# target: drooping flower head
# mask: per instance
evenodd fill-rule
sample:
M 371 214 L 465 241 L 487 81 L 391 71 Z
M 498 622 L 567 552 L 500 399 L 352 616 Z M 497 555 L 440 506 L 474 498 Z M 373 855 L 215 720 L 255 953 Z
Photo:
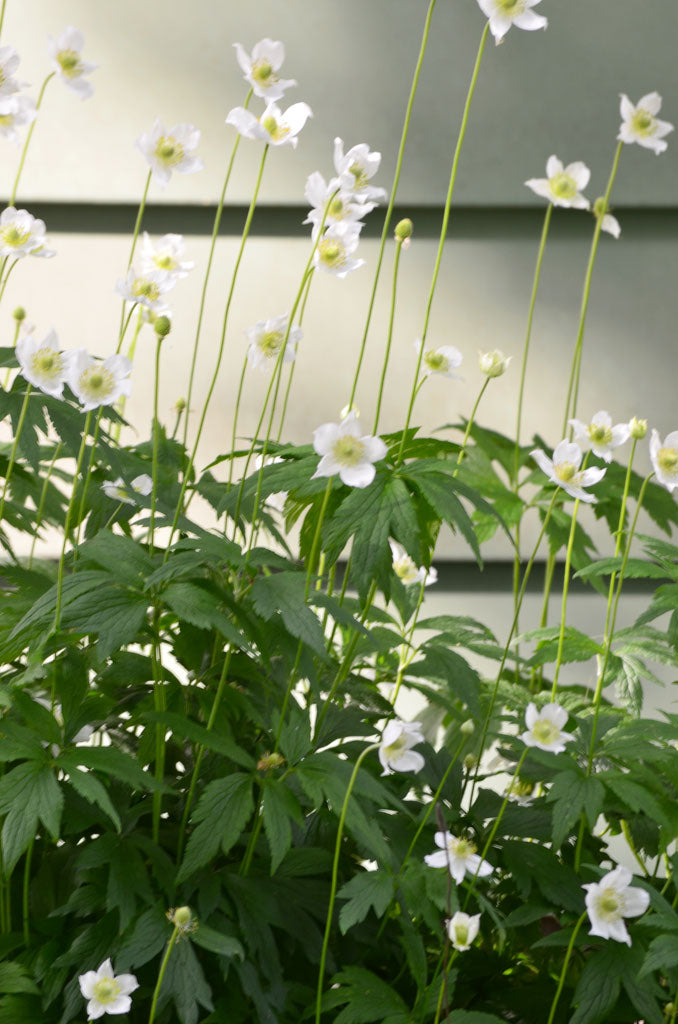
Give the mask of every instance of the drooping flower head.
M 72 352 L 69 364 L 67 382 L 80 403 L 84 412 L 102 405 L 112 405 L 123 395 L 127 397 L 131 394 L 131 383 L 129 377 L 132 367 L 131 361 L 121 354 L 115 354 L 102 361 L 91 357 L 84 348 Z
M 19 92 L 25 85 L 25 83 L 17 81 L 13 76 L 19 65 L 20 59 L 18 54 L 14 47 L 7 45 L 0 47 L 0 96 L 4 97 Z
M 35 103 L 27 96 L 17 93 L 3 96 L 0 91 L 0 135 L 18 144 L 20 141 L 20 137 L 16 129 L 31 123 L 35 118 L 37 113 Z
M 246 331 L 249 342 L 247 356 L 251 366 L 257 367 L 264 372 L 272 368 L 280 354 L 287 330 L 289 317 L 286 313 L 277 317 L 259 321 Z M 294 360 L 296 346 L 303 336 L 303 331 L 298 327 L 292 327 L 289 332 L 285 346 L 285 351 L 282 358 L 284 362 L 290 362 Z
M 340 221 L 329 226 L 316 247 L 313 259 L 314 266 L 333 274 L 340 279 L 344 279 L 347 275 L 365 264 L 365 260 L 361 258 L 354 258 L 353 255 L 358 248 L 362 224 L 351 221 Z
M 298 143 L 298 136 L 312 112 L 308 104 L 301 102 L 291 105 L 284 113 L 274 102 L 270 102 L 259 119 L 242 106 L 232 109 L 227 116 L 225 123 L 235 128 L 244 138 L 261 141 L 271 146 L 291 145 L 295 149 Z
M 361 219 L 374 209 L 377 204 L 370 202 L 356 202 L 352 192 L 344 187 L 339 178 L 333 178 L 327 183 L 322 175 L 317 171 L 308 176 L 305 191 L 305 196 L 312 208 L 304 222 L 313 225 L 312 239 L 315 240 L 323 223 L 325 228 L 331 225 L 344 222 L 358 225 L 362 228 Z
M 489 28 L 497 44 L 501 42 L 504 36 L 513 25 L 524 30 L 530 31 L 548 27 L 547 19 L 531 10 L 542 0 L 477 0 L 482 11 L 489 20 Z
M 564 439 L 555 447 L 552 460 L 540 449 L 532 450 L 531 455 L 537 464 L 548 477 L 571 496 L 587 503 L 594 503 L 596 498 L 583 489 L 598 483 L 605 474 L 606 470 L 598 467 L 592 467 L 585 470 L 579 470 L 583 454 L 579 445 Z
M 255 44 L 249 56 L 239 42 L 234 44 L 238 62 L 244 74 L 246 81 L 250 84 L 255 95 L 269 102 L 280 99 L 283 95 L 286 89 L 297 84 L 295 80 L 280 79 L 277 73 L 280 69 L 285 59 L 285 50 L 282 42 L 264 38 Z
M 479 932 L 480 914 L 471 916 L 461 911 L 457 911 L 447 922 L 448 935 L 452 944 L 453 948 L 459 951 L 465 951 L 470 949 Z
M 569 424 L 573 429 L 576 442 L 584 449 L 591 449 L 593 453 L 607 462 L 611 462 L 614 449 L 625 443 L 630 438 L 630 427 L 628 423 L 621 423 L 613 426 L 611 417 L 606 411 L 602 410 L 594 415 L 588 424 L 576 419 L 570 419 Z
M 590 170 L 582 161 L 576 161 L 566 166 L 554 155 L 550 155 L 546 165 L 546 178 L 539 179 L 535 178 L 526 180 L 525 185 L 538 195 L 547 199 L 556 206 L 584 209 L 589 209 L 589 202 L 582 193 L 590 178 Z
M 194 262 L 183 260 L 185 244 L 183 235 L 177 234 L 166 234 L 153 243 L 148 233 L 144 231 L 141 251 L 140 264 L 143 274 L 161 273 L 174 280 L 185 277 L 194 266 Z
M 130 995 L 139 987 L 135 976 L 130 974 L 114 975 L 111 959 L 107 959 L 100 966 L 97 971 L 88 971 L 79 977 L 80 990 L 84 998 L 88 1000 L 87 1007 L 87 1015 L 90 1020 L 94 1020 L 106 1014 L 120 1014 L 127 1013 L 131 1007 L 131 1000 Z
M 429 569 L 417 566 L 402 546 L 394 540 L 389 541 L 392 554 L 392 562 L 394 571 L 404 585 L 419 583 L 428 586 L 437 582 L 437 571 L 433 566 Z
M 138 274 L 134 268 L 130 266 L 126 278 L 117 280 L 115 291 L 124 299 L 143 306 L 157 314 L 164 312 L 168 309 L 164 296 L 169 291 L 175 286 L 177 277 L 158 270 L 144 274 Z
M 48 36 L 48 52 L 53 69 L 61 80 L 84 100 L 93 94 L 94 88 L 91 82 L 84 77 L 97 69 L 98 65 L 81 60 L 81 52 L 84 46 L 84 37 L 81 31 L 69 25 L 56 39 Z
M 20 373 L 33 386 L 54 397 L 61 398 L 63 394 L 63 386 L 67 379 L 70 358 L 70 354 L 60 350 L 56 332 L 52 329 L 41 342 L 37 340 L 32 331 L 22 334 L 17 341 L 15 352 L 20 365 Z
M 133 494 L 147 496 L 152 492 L 152 478 L 147 474 L 141 474 L 130 481 L 128 486 L 122 478 L 118 478 L 114 481 L 105 481 L 102 486 L 106 496 L 117 501 L 134 505 L 137 503 Z
M 380 762 L 384 770 L 381 774 L 385 775 L 395 772 L 419 772 L 424 766 L 425 762 L 423 756 L 411 748 L 425 741 L 421 729 L 420 722 L 405 722 L 398 720 L 391 720 L 387 724 L 383 732 L 378 754 Z
M 485 352 L 479 352 L 479 367 L 482 373 L 491 378 L 499 377 L 504 374 L 510 362 L 512 357 L 506 355 L 500 350 L 496 349 Z
M 645 148 L 652 149 L 657 155 L 667 150 L 667 143 L 663 141 L 664 137 L 674 130 L 674 126 L 668 122 L 659 120 L 656 116 L 661 108 L 662 98 L 656 91 L 642 97 L 634 107 L 626 94 L 621 94 L 620 112 L 623 119 L 617 139 L 625 143 L 636 143 Z
M 431 348 L 424 350 L 421 363 L 422 371 L 425 376 L 436 374 L 453 379 L 462 379 L 454 372 L 462 363 L 463 357 L 460 351 L 454 346 L 442 346 L 436 349 Z M 414 344 L 415 350 L 419 353 L 422 347 L 421 339 L 417 339 Z
M 568 720 L 568 715 L 564 708 L 556 703 L 548 703 L 539 710 L 534 702 L 530 702 L 526 710 L 525 721 L 527 729 L 520 737 L 527 746 L 533 746 L 548 752 L 559 753 L 565 750 L 566 744 L 574 738 L 572 734 L 563 730 Z
M 7 256 L 15 259 L 24 257 L 28 255 L 54 255 L 53 251 L 45 248 L 48 240 L 45 235 L 45 222 L 35 218 L 25 210 L 18 210 L 13 207 L 7 207 L 0 216 L 0 256 Z
M 650 897 L 646 890 L 630 886 L 633 875 L 627 868 L 620 865 L 613 870 L 604 875 L 598 883 L 589 883 L 582 886 L 586 892 L 585 900 L 586 908 L 591 924 L 590 935 L 625 943 L 630 947 L 631 941 L 623 918 L 640 916 L 648 909 Z
M 461 884 L 466 873 L 472 876 L 485 877 L 489 876 L 494 870 L 493 866 L 481 858 L 477 853 L 477 847 L 471 840 L 465 837 L 456 837 L 447 832 L 437 832 L 434 837 L 435 844 L 440 848 L 433 853 L 424 857 L 425 863 L 434 868 L 448 867 L 451 875 L 457 884 Z
M 652 464 L 658 481 L 662 484 L 671 492 L 678 486 L 678 431 L 674 431 L 668 434 L 662 443 L 657 430 L 653 428 L 649 445 Z
M 313 477 L 326 477 L 338 474 L 343 483 L 349 486 L 366 487 L 373 481 L 376 472 L 373 464 L 387 456 L 387 447 L 379 437 L 363 435 L 356 413 L 352 412 L 339 423 L 326 423 L 315 430 L 313 444 L 316 453 L 322 457 Z
M 345 188 L 352 193 L 357 202 L 378 201 L 384 201 L 387 195 L 386 190 L 369 184 L 371 178 L 375 175 L 379 168 L 381 160 L 381 152 L 371 151 L 366 143 L 356 144 L 344 154 L 343 140 L 337 136 L 334 141 L 334 163 L 336 174 L 342 181 Z
M 135 144 L 151 168 L 153 179 L 164 187 L 169 182 L 172 172 L 190 174 L 202 170 L 204 166 L 203 162 L 195 153 L 200 141 L 200 130 L 187 123 L 178 124 L 169 129 L 165 128 L 160 120 L 156 119 L 150 132 L 141 134 Z

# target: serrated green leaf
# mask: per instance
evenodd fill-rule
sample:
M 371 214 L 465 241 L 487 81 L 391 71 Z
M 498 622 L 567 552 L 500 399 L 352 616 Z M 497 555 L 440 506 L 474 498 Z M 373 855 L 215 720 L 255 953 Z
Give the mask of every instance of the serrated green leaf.
M 207 950 L 229 958 L 236 957 L 243 961 L 245 955 L 243 947 L 237 939 L 229 935 L 225 935 L 199 922 L 197 929 L 191 933 L 191 941 L 197 945 Z
M 642 978 L 656 969 L 667 970 L 678 966 L 678 934 L 667 934 L 657 936 L 651 942 L 638 977 Z
M 557 851 L 582 812 L 586 813 L 590 829 L 594 828 L 601 809 L 605 793 L 603 785 L 597 778 L 587 776 L 573 768 L 559 773 L 553 778 L 547 800 L 554 803 L 552 825 L 553 848 Z
M 340 929 L 343 935 L 354 925 L 364 920 L 372 907 L 377 917 L 381 918 L 386 910 L 393 896 L 393 880 L 391 876 L 379 871 L 363 871 L 356 875 L 340 889 L 338 896 L 349 901 L 341 907 L 339 918 Z
M 118 813 L 113 805 L 106 789 L 97 777 L 91 772 L 85 772 L 79 769 L 75 763 L 78 758 L 71 758 L 67 755 L 62 755 L 60 759 L 61 766 L 66 769 L 70 759 L 72 766 L 67 781 L 78 794 L 90 803 L 96 805 L 108 816 L 115 826 L 117 831 L 121 831 L 121 822 Z
M 163 910 L 158 907 L 153 907 L 144 911 L 136 921 L 132 927 L 127 929 L 123 936 L 122 944 L 116 956 L 116 966 L 118 971 L 125 972 L 132 968 L 138 968 L 158 956 L 171 936 L 172 928 Z
M 295 796 L 288 788 L 285 783 L 274 779 L 267 779 L 263 788 L 263 799 L 262 810 L 264 830 L 269 846 L 271 857 L 270 872 L 272 876 L 290 848 L 292 840 L 291 820 L 299 823 L 301 819 L 301 811 Z
M 219 608 L 219 595 L 205 586 L 189 582 L 171 582 L 162 594 L 163 601 L 179 618 L 202 629 L 216 629 L 230 643 L 237 648 L 249 648 L 243 636 L 230 620 Z
M 335 1020 L 335 1024 L 372 1024 L 376 1022 L 394 1024 L 409 1024 L 410 1016 L 408 1009 L 399 994 L 384 981 L 365 968 L 354 966 L 346 968 L 332 979 L 333 989 L 323 997 L 323 1008 L 332 1008 L 342 1004 L 346 1004 Z
M 321 625 L 317 617 L 307 604 L 305 598 L 306 578 L 304 573 L 282 572 L 267 576 L 258 577 L 251 588 L 251 596 L 255 609 L 259 615 L 269 620 L 279 613 L 287 630 L 321 656 L 325 658 L 325 640 Z
M 226 854 L 236 842 L 253 811 L 252 778 L 242 773 L 235 773 L 224 778 L 214 780 L 206 786 L 193 814 L 192 820 L 198 823 L 190 835 L 182 864 L 177 877 L 177 882 L 182 881 L 214 858 L 220 849 Z
M 0 993 L 18 993 L 39 994 L 39 989 L 28 974 L 26 968 L 21 964 L 14 962 L 5 962 L 0 963 Z
M 117 779 L 126 783 L 134 789 L 151 790 L 167 792 L 167 788 L 156 780 L 150 773 L 143 771 L 131 756 L 112 746 L 104 747 L 79 746 L 67 752 L 67 762 L 69 771 L 74 767 L 83 767 L 106 773 Z

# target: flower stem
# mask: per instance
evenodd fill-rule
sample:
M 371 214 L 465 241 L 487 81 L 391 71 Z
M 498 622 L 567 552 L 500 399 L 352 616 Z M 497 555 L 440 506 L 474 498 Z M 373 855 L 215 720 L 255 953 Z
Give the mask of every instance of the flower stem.
M 581 926 L 586 919 L 588 913 L 584 912 L 577 921 L 574 928 L 567 947 L 557 989 L 546 1024 L 553 1024 L 555 1014 L 565 981 L 567 971 L 577 935 Z
M 430 0 L 418 56 L 406 109 L 396 163 L 396 167 L 388 205 L 385 214 L 371 295 L 353 383 L 348 405 L 353 405 L 366 346 L 376 295 L 386 243 L 400 178 L 405 147 L 409 131 L 413 106 L 426 49 L 436 0 Z
M 183 435 L 183 444 L 186 448 L 188 433 L 190 408 L 201 332 L 207 292 L 215 249 L 216 243 L 218 237 L 226 194 L 236 155 L 239 147 L 241 136 L 237 133 L 231 152 L 214 220 L 209 252 L 201 294 L 188 384 Z M 247 110 L 253 93 L 251 88 L 245 99 L 243 106 Z
M 478 76 L 482 57 L 489 31 L 489 20 L 483 30 L 465 103 L 461 123 L 453 157 L 440 235 L 434 268 L 428 296 L 423 326 L 421 334 L 421 341 L 414 380 L 418 380 L 425 349 L 425 344 L 436 286 L 441 264 L 444 245 L 447 233 L 451 205 L 461 151 L 466 132 L 471 104 Z M 416 394 L 414 389 L 411 395 L 400 447 L 396 461 L 396 469 L 402 460 L 403 452 L 413 410 Z
M 325 930 L 321 952 L 316 997 L 315 1024 L 320 1024 L 323 987 L 326 961 L 338 880 L 338 872 L 343 831 L 350 797 L 361 765 L 366 756 L 379 747 L 379 743 L 370 745 L 363 750 L 355 763 L 346 792 L 340 814 L 336 840 L 332 870 L 330 894 Z
M 470 417 L 467 424 L 460 449 L 458 454 L 456 466 L 453 476 L 457 475 L 459 467 L 464 457 L 466 448 L 472 428 L 480 402 L 489 383 L 490 377 L 486 376 L 472 409 Z
M 21 321 L 16 321 L 12 346 L 15 350 L 16 347 L 21 327 Z M 11 367 L 7 367 L 5 374 L 4 383 L 3 387 L 5 391 L 9 390 L 10 379 L 12 371 Z M 0 290 L 0 299 L 2 294 Z M 1 278 L 1 271 L 0 276 Z
M 16 266 L 19 261 L 17 257 L 10 265 L 4 277 L 0 286 L 0 303 L 4 296 L 5 291 L 7 283 L 9 279 L 11 273 Z M 8 258 L 6 256 L 6 261 Z
M 22 904 L 22 915 L 24 943 L 27 949 L 30 944 L 30 926 L 29 897 L 30 875 L 34 844 L 34 840 L 31 838 L 25 857 L 23 881 Z
M 127 354 L 127 357 L 132 363 L 135 355 L 138 337 L 143 324 L 141 308 L 139 309 L 137 321 L 132 339 L 129 346 Z M 119 442 L 123 422 L 119 421 L 114 424 L 112 431 L 112 435 L 116 442 Z M 127 396 L 122 395 L 118 403 L 117 411 L 121 417 L 124 417 Z M 125 328 L 125 334 L 129 324 L 134 307 L 132 307 Z
M 576 522 L 580 499 L 576 499 L 573 508 L 564 569 L 560 627 L 555 668 L 551 694 L 551 702 L 555 701 L 564 645 L 564 641 L 566 625 L 566 613 L 569 585 L 571 561 L 576 529 Z
M 16 432 L 10 453 L 1 497 L 0 498 L 0 524 L 3 521 L 5 504 L 10 480 L 16 460 L 19 442 L 27 411 L 32 388 L 31 384 L 28 383 L 21 408 L 17 425 Z
M 398 670 L 393 694 L 391 699 L 391 703 L 394 709 L 402 683 L 405 670 L 411 662 L 416 652 L 412 652 L 409 656 L 405 652 L 411 647 L 413 635 L 415 630 L 418 617 L 423 601 L 426 584 L 426 578 L 421 581 L 417 603 L 413 615 L 413 619 L 409 630 L 404 638 L 404 642 L 400 650 Z
M 87 412 L 73 480 L 73 488 L 70 500 L 68 505 L 64 527 L 64 537 L 58 567 L 56 604 L 55 613 L 52 629 L 52 633 L 56 633 L 59 627 L 61 615 L 65 555 L 69 537 L 71 521 L 74 509 L 77 490 L 77 482 L 80 475 L 92 418 L 92 410 Z
M 396 239 L 396 248 L 394 261 L 392 287 L 388 329 L 386 347 L 378 392 L 374 424 L 372 431 L 373 436 L 377 434 L 382 400 L 392 341 L 396 302 L 398 273 L 402 248 L 402 239 Z
M 6 0 L 2 0 L 0 8 L 0 33 L 1 35 L 3 25 L 6 5 Z
M 153 1024 L 158 1000 L 162 984 L 172 951 L 180 930 L 178 926 L 175 925 L 160 967 L 159 973 L 152 1000 L 148 1024 Z
M 9 207 L 14 207 L 19 183 L 25 162 L 27 153 L 37 119 L 37 113 L 41 106 L 44 96 L 46 88 L 50 80 L 55 76 L 55 72 L 52 72 L 47 75 L 42 84 L 36 103 L 36 116 L 31 123 L 28 130 L 22 151 L 16 175 L 8 204 Z
M 569 381 L 563 428 L 563 437 L 567 431 L 569 419 L 576 416 L 582 349 L 591 284 L 592 276 L 602 224 L 603 214 L 596 218 L 583 290 L 579 324 Z M 610 196 L 617 171 L 623 144 L 620 140 L 615 152 L 613 163 L 604 198 L 604 211 L 608 206 Z
M 153 555 L 157 491 L 157 485 L 159 454 L 160 428 L 158 416 L 160 365 L 160 358 L 163 336 L 157 335 L 154 374 L 153 419 L 152 471 L 152 485 L 148 544 L 149 542 L 149 553 Z
M 287 412 L 288 403 L 297 362 L 296 357 L 290 368 L 280 419 L 276 436 L 276 440 L 280 441 Z M 301 327 L 303 322 L 306 306 L 315 269 L 313 266 L 308 275 L 305 294 L 302 301 L 298 319 L 298 326 Z
M 36 515 L 35 523 L 28 564 L 28 569 L 32 568 L 36 543 L 38 538 L 39 529 L 42 524 L 47 493 L 54 467 L 63 447 L 63 443 L 59 441 L 54 450 L 42 487 Z

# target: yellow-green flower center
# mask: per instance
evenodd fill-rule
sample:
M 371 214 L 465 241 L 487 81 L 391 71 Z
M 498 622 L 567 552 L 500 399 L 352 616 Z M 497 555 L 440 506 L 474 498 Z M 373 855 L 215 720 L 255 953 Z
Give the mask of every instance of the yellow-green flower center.
M 363 167 L 358 162 L 354 162 L 349 169 L 354 178 L 354 188 L 359 189 L 366 187 L 368 182 L 368 177 Z
M 94 367 L 86 369 L 81 375 L 79 382 L 80 390 L 86 395 L 89 400 L 98 401 L 102 400 L 110 395 L 114 388 L 115 382 L 113 374 L 108 370 L 101 367 Z
M 161 136 L 156 143 L 155 151 L 155 155 L 160 162 L 167 167 L 175 166 L 183 160 L 184 156 L 184 150 L 182 145 L 172 136 Z
M 642 109 L 635 112 L 632 118 L 632 125 L 634 129 L 638 134 L 646 136 L 652 134 L 656 123 L 654 117 L 647 111 Z
M 622 902 L 617 891 L 612 887 L 608 887 L 601 892 L 597 900 L 599 915 L 614 919 L 619 917 L 622 906 Z
M 466 924 L 457 923 L 454 927 L 456 943 L 461 946 L 468 945 L 468 928 Z
M 327 238 L 321 241 L 318 247 L 318 253 L 321 261 L 331 268 L 339 267 L 345 262 L 345 251 L 341 242 L 335 239 Z
M 31 233 L 30 229 L 22 229 L 15 223 L 10 223 L 2 229 L 2 239 L 5 244 L 14 248 L 18 248 L 24 245 L 30 238 Z
M 444 354 L 435 350 L 429 350 L 425 352 L 423 359 L 426 366 L 432 372 L 447 372 L 449 369 L 449 362 Z
M 398 738 L 388 745 L 383 748 L 384 755 L 387 761 L 392 760 L 397 761 L 405 751 L 407 738 L 405 734 L 401 734 Z
M 150 302 L 156 302 L 160 297 L 160 291 L 157 283 L 145 278 L 137 278 L 134 282 L 132 290 L 133 295 L 140 299 L 146 299 Z
M 343 218 L 345 210 L 345 205 L 342 199 L 338 196 L 331 200 L 328 209 L 328 214 L 332 219 L 337 220 Z
M 560 737 L 560 730 L 558 726 L 548 719 L 538 719 L 532 727 L 532 736 L 540 743 L 546 745 L 551 745 Z
M 31 366 L 33 371 L 36 375 L 49 380 L 57 379 L 63 373 L 63 357 L 59 351 L 49 348 L 41 348 L 33 356 L 31 360 Z
M 568 483 L 572 481 L 576 474 L 577 468 L 572 462 L 562 462 L 554 466 L 554 472 L 558 479 L 564 483 Z
M 458 838 L 451 837 L 449 841 L 449 848 L 452 855 L 460 858 L 465 859 L 474 854 L 478 848 L 473 842 L 465 838 Z
M 612 431 L 609 427 L 599 424 L 591 424 L 588 429 L 588 432 L 590 440 L 597 444 L 601 444 L 608 445 L 612 440 Z
M 266 86 L 272 85 L 277 79 L 270 64 L 266 59 L 262 59 L 255 62 L 252 67 L 251 76 L 259 85 Z
M 333 445 L 332 450 L 333 455 L 337 462 L 344 466 L 356 466 L 363 460 L 365 447 L 362 441 L 358 438 L 352 435 L 344 435 L 336 440 Z
M 104 977 L 95 983 L 93 990 L 94 999 L 100 1004 L 105 1006 L 110 1004 L 115 1001 L 120 992 L 120 985 L 114 978 L 108 977 Z
M 404 555 L 393 562 L 393 567 L 396 574 L 402 582 L 407 583 L 413 582 L 417 576 L 417 568 L 411 558 L 407 555 Z
M 260 120 L 260 122 L 270 136 L 272 141 L 276 142 L 282 140 L 289 132 L 289 127 L 279 122 L 271 115 L 270 115 Z
M 78 51 L 67 49 L 58 52 L 56 59 L 64 75 L 68 78 L 74 78 L 79 77 L 82 73 L 82 68 Z
M 14 114 L 8 114 L 0 115 L 0 126 L 4 127 L 9 126 L 13 123 L 14 119 Z M 2 83 L 2 79 L 0 75 L 0 86 Z
M 549 179 L 549 181 L 552 193 L 559 198 L 564 199 L 572 199 L 577 193 L 577 185 L 574 179 L 569 175 L 564 172 L 562 172 Z
M 657 462 L 661 470 L 665 473 L 672 475 L 678 474 L 678 449 L 674 448 L 661 448 L 657 454 Z
M 257 344 L 262 353 L 268 358 L 275 357 L 280 351 L 284 337 L 284 334 L 280 331 L 267 331 L 258 340 Z
M 172 270 L 176 269 L 178 265 L 169 252 L 156 255 L 154 262 L 159 269 L 164 270 Z
M 525 4 L 524 5 L 524 0 L 497 0 L 498 6 L 500 10 L 507 14 L 516 15 L 523 12 Z

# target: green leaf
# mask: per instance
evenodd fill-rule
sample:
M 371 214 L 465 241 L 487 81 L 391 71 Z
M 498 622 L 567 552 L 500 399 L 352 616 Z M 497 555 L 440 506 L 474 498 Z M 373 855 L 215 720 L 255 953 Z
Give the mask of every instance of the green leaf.
M 209 730 L 177 713 L 165 711 L 166 712 L 143 712 L 138 717 L 143 721 L 165 724 L 175 736 L 187 739 L 195 744 L 223 755 L 242 767 L 247 768 L 254 768 L 257 762 L 232 740 L 219 734 L 214 730 Z
M 615 1004 L 619 995 L 621 979 L 627 971 L 637 972 L 630 965 L 632 951 L 617 943 L 610 943 L 592 954 L 583 967 L 573 998 L 573 1003 L 577 1008 L 568 1024 L 587 1024 L 604 1020 L 607 1013 Z
M 191 933 L 191 940 L 197 945 L 209 951 L 225 957 L 232 958 L 237 957 L 242 961 L 245 955 L 243 947 L 237 939 L 229 935 L 225 935 L 205 925 L 199 923 L 196 931 Z
M 72 763 L 72 767 L 69 772 L 67 781 L 78 794 L 89 802 L 99 807 L 112 821 L 118 832 L 122 829 L 119 815 L 112 803 L 107 790 L 96 776 L 91 772 L 86 772 L 79 769 L 76 763 L 77 757 L 69 758 L 69 755 L 62 755 L 59 760 L 61 765 L 65 770 L 70 759 Z
M 256 578 L 251 590 L 251 596 L 255 609 L 259 615 L 269 621 L 279 612 L 287 630 L 324 658 L 325 654 L 325 638 L 318 618 L 307 605 L 305 597 L 306 578 L 304 573 L 283 572 L 261 577 Z
M 262 810 L 264 829 L 270 850 L 271 858 L 270 872 L 272 876 L 290 848 L 292 841 L 292 834 L 290 820 L 300 823 L 302 817 L 300 808 L 295 796 L 284 783 L 275 779 L 266 779 L 263 788 L 263 805 Z
M 174 1001 L 179 1021 L 183 1024 L 197 1024 L 199 1016 L 198 1003 L 210 1012 L 213 1008 L 211 989 L 206 980 L 200 963 L 190 942 L 176 943 L 169 961 L 161 989 L 161 1000 L 171 995 Z
M 189 838 L 183 862 L 177 876 L 177 883 L 183 880 L 215 858 L 220 848 L 225 855 L 238 839 L 253 811 L 252 778 L 242 773 L 236 773 L 223 778 L 214 780 L 206 786 L 191 819 L 198 823 Z
M 125 972 L 132 968 L 138 968 L 158 956 L 171 936 L 172 929 L 163 910 L 159 906 L 150 908 L 143 912 L 131 928 L 124 933 L 122 944 L 116 956 L 116 966 L 118 971 Z
M 624 571 L 624 578 L 665 578 L 669 575 L 664 567 L 642 559 L 634 558 L 628 558 Z M 591 563 L 575 573 L 574 577 L 585 579 L 596 576 L 604 576 L 619 572 L 623 561 L 622 556 L 601 559 Z
M 504 1024 L 503 1020 L 494 1015 L 476 1011 L 462 1010 L 454 1010 L 445 1020 L 444 1024 Z
M 590 829 L 594 828 L 603 803 L 605 790 L 602 783 L 596 777 L 589 777 L 572 768 L 559 773 L 553 778 L 547 800 L 554 803 L 552 825 L 553 849 L 558 850 L 582 812 L 586 813 Z
M 20 993 L 39 994 L 39 990 L 32 979 L 29 976 L 24 966 L 14 962 L 2 962 L 0 965 L 0 993 Z
M 101 530 L 97 535 L 80 547 L 79 554 L 82 559 L 96 563 L 109 571 L 118 579 L 133 585 L 144 583 L 153 570 L 153 561 L 146 548 L 138 542 L 123 534 L 115 534 L 108 530 Z
M 393 896 L 393 880 L 391 876 L 379 871 L 363 871 L 356 875 L 340 889 L 338 896 L 349 900 L 341 909 L 339 917 L 340 929 L 343 935 L 354 925 L 364 920 L 372 907 L 377 917 L 381 918 L 385 912 Z
M 167 792 L 167 788 L 160 783 L 149 773 L 142 770 L 133 757 L 112 746 L 102 747 L 78 746 L 56 760 L 60 763 L 61 757 L 66 756 L 67 762 L 67 770 L 71 771 L 75 767 L 83 767 L 106 773 L 119 780 L 126 783 L 133 789 L 151 790 Z
M 242 635 L 225 614 L 219 609 L 220 595 L 204 586 L 188 582 L 171 582 L 162 595 L 163 601 L 179 618 L 201 629 L 217 629 L 226 640 L 237 648 L 248 648 L 247 643 Z
M 332 986 L 339 985 L 323 997 L 323 1008 L 332 1008 L 346 1003 L 344 1008 L 335 1019 L 335 1024 L 371 1024 L 375 1022 L 382 1024 L 409 1024 L 411 1019 L 409 1011 L 398 993 L 385 982 L 364 967 L 350 966 L 332 978 Z
M 678 966 L 678 934 L 666 934 L 655 937 L 651 942 L 639 975 L 639 979 L 657 969 L 666 971 Z
M 49 766 L 32 761 L 17 766 L 0 779 L 0 813 L 7 813 L 2 832 L 3 856 L 8 874 L 34 837 L 39 818 L 55 840 L 59 838 L 61 815 L 63 807 L 63 794 Z
M 645 787 L 632 780 L 626 774 L 609 771 L 599 775 L 605 786 L 609 789 L 625 804 L 635 812 L 642 812 L 664 827 L 669 830 L 673 830 L 673 823 L 664 811 L 652 793 Z

